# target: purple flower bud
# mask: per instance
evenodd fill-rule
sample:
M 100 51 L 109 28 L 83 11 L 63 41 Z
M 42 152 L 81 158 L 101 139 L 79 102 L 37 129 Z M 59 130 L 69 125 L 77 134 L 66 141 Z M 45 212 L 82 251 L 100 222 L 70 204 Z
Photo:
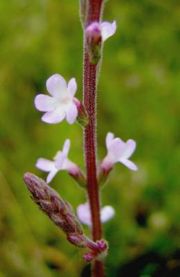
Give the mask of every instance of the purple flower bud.
M 67 238 L 69 242 L 78 247 L 86 247 L 86 241 L 84 236 L 83 235 L 79 235 L 75 233 L 71 233 L 69 234 L 68 234 Z
M 116 32 L 116 23 L 114 20 L 112 23 L 105 21 L 103 22 L 93 22 L 89 25 L 87 26 L 86 31 L 87 42 L 91 44 L 98 44 L 102 41 L 101 40 L 104 42 L 106 40 Z
M 113 23 L 105 22 L 93 22 L 87 26 L 85 31 L 86 39 L 86 43 L 87 49 L 89 56 L 90 61 L 92 64 L 96 64 L 99 62 L 101 55 L 101 42 L 103 42 L 108 38 L 114 34 L 116 30 L 116 25 L 115 20 Z
M 84 261 L 91 262 L 93 260 L 102 260 L 106 257 L 108 249 L 108 245 L 106 241 L 102 240 L 94 242 L 93 242 L 89 240 L 88 242 L 87 240 L 87 246 L 90 250 L 91 251 L 87 253 L 82 257 L 86 260 Z
M 102 37 L 101 31 L 101 27 L 100 23 L 96 22 L 91 23 L 88 27 L 87 25 L 86 32 L 87 43 L 92 45 L 96 45 L 101 43 Z
M 91 252 L 87 252 L 89 253 L 85 253 L 83 256 L 83 257 L 86 262 L 90 262 L 95 258 L 93 253 Z

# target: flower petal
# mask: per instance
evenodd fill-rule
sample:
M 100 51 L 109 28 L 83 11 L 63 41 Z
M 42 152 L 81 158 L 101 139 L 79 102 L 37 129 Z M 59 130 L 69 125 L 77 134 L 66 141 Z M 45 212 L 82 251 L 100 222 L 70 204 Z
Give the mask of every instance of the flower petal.
M 58 152 L 55 157 L 55 166 L 58 170 L 62 169 L 60 170 L 64 169 L 64 170 L 68 169 L 68 165 L 72 163 L 67 159 L 67 158 L 70 147 L 70 140 L 68 139 L 66 139 L 63 146 L 63 150 Z
M 51 111 L 55 108 L 56 100 L 54 98 L 47 95 L 41 94 L 40 94 L 36 96 L 34 102 L 36 109 L 40 111 Z
M 67 157 L 70 147 L 70 139 L 66 139 L 64 143 L 62 152 L 63 152 L 66 157 Z
M 60 109 L 56 109 L 56 110 L 50 112 L 46 112 L 42 117 L 41 120 L 42 118 L 42 122 L 43 121 L 50 124 L 55 124 L 61 122 L 65 117 L 65 113 L 64 111 L 60 111 Z
M 67 84 L 64 78 L 59 74 L 55 74 L 48 78 L 48 80 L 46 82 L 46 86 L 48 91 L 52 96 L 56 97 L 60 97 L 66 93 L 67 91 Z
M 74 78 L 70 79 L 70 81 L 68 83 L 68 89 L 67 87 L 68 91 L 72 97 L 75 95 L 77 88 L 77 84 L 75 78 Z
M 51 171 L 50 172 L 47 177 L 46 180 L 47 183 L 50 183 L 57 173 L 59 171 L 55 168 Z
M 138 167 L 131 161 L 127 159 L 120 159 L 119 162 L 120 162 L 130 169 L 134 171 L 137 171 L 138 169 Z
M 116 23 L 114 20 L 112 23 L 108 22 L 104 21 L 106 22 L 102 22 L 101 25 L 101 30 L 102 40 L 104 41 L 106 40 L 116 32 Z
M 136 142 L 134 140 L 130 139 L 126 142 L 126 149 L 124 150 L 123 157 L 124 158 L 128 159 L 133 153 L 135 150 L 136 146 Z
M 91 223 L 91 218 L 89 204 L 87 203 L 83 204 L 82 204 L 77 207 L 77 213 L 78 217 L 82 223 L 87 225 L 89 226 L 93 225 Z
M 126 144 L 119 138 L 114 138 L 112 142 L 109 146 L 108 151 L 108 155 L 114 163 L 118 161 L 122 156 L 125 150 Z
M 115 211 L 113 207 L 111 206 L 104 206 L 101 210 L 101 222 L 105 222 L 109 220 L 115 215 Z
M 62 169 L 64 161 L 66 160 L 66 158 L 65 154 L 61 151 L 60 150 L 56 156 L 55 161 L 55 166 L 58 170 Z
M 78 111 L 76 106 L 73 102 L 69 107 L 69 108 L 66 113 L 66 118 L 69 124 L 73 124 L 75 121 L 78 115 Z
M 106 136 L 106 146 L 108 149 L 113 140 L 114 136 L 114 134 L 110 132 L 108 132 Z
M 77 207 L 77 213 L 78 217 L 82 223 L 87 225 L 90 226 L 92 225 L 91 220 L 90 210 L 89 203 L 85 203 L 80 205 Z M 102 208 L 100 213 L 101 215 L 101 221 L 102 223 L 107 221 L 111 219 L 114 215 L 115 214 L 115 210 L 110 206 L 106 206 Z
M 39 158 L 36 163 L 36 167 L 39 169 L 43 171 L 48 172 L 54 169 L 54 162 L 47 159 L 41 158 Z

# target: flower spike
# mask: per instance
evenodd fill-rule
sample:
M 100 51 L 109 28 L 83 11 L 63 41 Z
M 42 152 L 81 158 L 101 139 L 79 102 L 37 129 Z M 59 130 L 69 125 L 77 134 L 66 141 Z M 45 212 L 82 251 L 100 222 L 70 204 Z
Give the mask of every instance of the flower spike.
M 54 124 L 58 123 L 62 121 L 66 118 L 67 122 L 70 124 L 74 123 L 78 115 L 78 110 L 76 104 L 74 100 L 78 101 L 74 96 L 76 92 L 77 88 L 77 86 L 75 78 L 72 78 L 67 84 L 65 80 L 62 76 L 58 74 L 55 74 L 48 78 L 48 79 L 46 83 L 46 86 L 50 96 L 42 94 L 37 95 L 35 98 L 35 105 L 36 109 L 45 113 L 42 117 L 42 121 L 43 121 L 50 124 Z
M 46 182 L 35 175 L 27 172 L 24 176 L 24 181 L 30 193 L 33 200 L 48 217 L 65 233 L 68 241 L 75 246 L 88 249 L 88 251 L 83 257 L 86 262 L 89 262 L 96 259 L 101 261 L 107 254 L 108 249 L 108 245 L 106 241 L 102 239 L 97 241 L 93 241 L 84 234 L 83 229 L 81 225 L 73 211 L 71 205 L 61 197 L 58 193 L 48 186 Z

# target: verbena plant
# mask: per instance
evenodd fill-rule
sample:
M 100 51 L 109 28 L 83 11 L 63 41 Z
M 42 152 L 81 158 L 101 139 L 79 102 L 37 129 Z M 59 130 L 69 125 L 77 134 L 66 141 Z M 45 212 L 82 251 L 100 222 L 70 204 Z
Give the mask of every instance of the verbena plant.
M 66 235 L 67 240 L 75 246 L 86 249 L 83 257 L 86 262 L 92 263 L 92 276 L 96 276 L 100 277 L 104 276 L 104 260 L 108 252 L 108 242 L 103 238 L 102 223 L 112 218 L 115 213 L 113 207 L 109 206 L 101 207 L 101 198 L 102 186 L 106 181 L 115 164 L 119 162 L 123 164 L 131 170 L 137 170 L 137 166 L 129 159 L 136 147 L 135 141 L 131 139 L 125 142 L 119 138 L 116 138 L 113 133 L 109 132 L 106 137 L 107 154 L 98 165 L 95 157 L 98 146 L 96 140 L 96 128 L 97 124 L 96 107 L 97 83 L 98 79 L 104 41 L 116 32 L 116 22 L 111 22 L 101 21 L 103 10 L 103 0 L 80 0 L 80 16 L 84 34 L 83 81 L 83 102 L 79 101 L 75 96 L 77 85 L 75 78 L 71 78 L 68 84 L 60 74 L 55 74 L 48 78 L 46 84 L 47 90 L 50 95 L 38 94 L 35 98 L 35 106 L 39 111 L 43 112 L 42 121 L 51 124 L 57 124 L 65 120 L 70 124 L 79 122 L 83 129 L 84 147 L 82 150 L 84 152 L 86 172 L 83 172 L 77 164 L 68 159 L 68 154 L 70 147 L 70 140 L 66 139 L 62 150 L 57 152 L 53 160 L 49 160 L 42 158 L 38 159 L 36 165 L 39 169 L 48 173 L 46 181 L 43 180 L 31 173 L 25 173 L 24 179 L 33 199 L 55 224 L 63 230 Z M 87 202 L 78 206 L 76 214 L 74 213 L 70 204 L 59 196 L 49 185 L 57 173 L 62 170 L 66 170 L 72 178 L 74 178 L 84 191 L 87 196 Z M 87 237 L 84 232 L 81 223 L 88 225 L 92 233 L 92 238 Z

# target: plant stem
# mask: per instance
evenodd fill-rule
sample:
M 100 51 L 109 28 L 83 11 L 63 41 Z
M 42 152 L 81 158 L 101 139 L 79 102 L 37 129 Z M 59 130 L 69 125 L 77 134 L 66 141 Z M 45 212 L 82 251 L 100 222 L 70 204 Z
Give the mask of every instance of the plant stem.
M 96 160 L 96 98 L 97 76 L 97 64 L 91 64 L 89 58 L 86 45 L 86 38 L 84 34 L 84 61 L 83 84 L 83 90 L 84 104 L 88 114 L 89 118 L 89 122 L 85 129 L 84 134 L 85 157 L 87 174 L 87 185 L 88 197 L 90 206 L 92 223 L 92 236 L 94 241 L 101 239 L 102 235 L 102 228 L 100 218 L 100 204 L 99 191 L 97 179 Z M 89 24 L 94 21 L 99 21 L 102 12 L 103 0 L 89 0 L 87 14 L 86 18 L 85 27 Z M 94 277 L 104 277 L 104 270 L 102 262 L 96 260 L 93 266 L 92 273 Z
M 89 119 L 89 123 L 85 129 L 84 135 L 86 167 L 87 167 L 87 188 L 91 211 L 92 221 L 92 231 L 93 239 L 96 240 L 101 239 L 102 232 L 101 228 L 100 215 L 100 210 L 99 195 L 97 178 L 96 173 L 96 129 L 95 131 L 96 125 L 96 65 L 89 64 L 89 59 L 87 54 L 85 54 L 85 72 L 84 82 L 85 90 L 84 99 L 84 103 L 88 113 Z

